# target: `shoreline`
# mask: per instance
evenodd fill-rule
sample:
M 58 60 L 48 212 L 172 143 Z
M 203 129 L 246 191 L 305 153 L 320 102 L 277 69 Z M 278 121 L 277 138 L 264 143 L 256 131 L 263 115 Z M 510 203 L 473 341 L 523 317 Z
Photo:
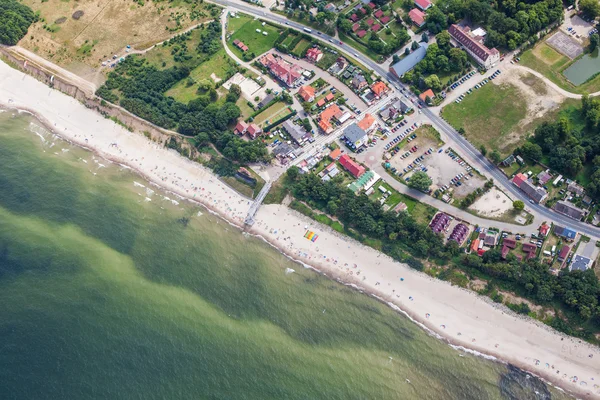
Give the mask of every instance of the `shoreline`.
M 377 299 L 408 317 L 428 333 L 435 336 L 456 349 L 497 361 L 511 364 L 540 378 L 558 388 L 582 398 L 600 398 L 600 388 L 593 388 L 593 384 L 600 383 L 600 366 L 586 355 L 593 352 L 597 360 L 600 356 L 599 348 L 554 331 L 549 327 L 529 318 L 521 317 L 471 291 L 461 289 L 413 270 L 380 253 L 334 231 L 284 206 L 278 205 L 263 205 L 256 216 L 257 224 L 247 231 L 250 235 L 260 238 L 292 260 L 329 278 Z M 31 113 L 46 129 L 67 142 L 85 149 L 109 161 L 131 169 L 150 183 L 189 201 L 202 205 L 209 211 L 245 232 L 243 220 L 251 202 L 235 192 L 202 166 L 135 133 L 130 132 L 66 95 L 48 87 L 31 77 L 0 63 L 0 107 Z M 320 236 L 315 243 L 303 238 L 303 234 L 308 226 Z M 546 355 L 535 358 L 530 351 L 535 347 Z M 451 334 L 445 327 L 458 327 L 463 333 Z M 553 375 L 554 369 L 543 368 L 546 361 L 561 372 Z M 586 387 L 580 385 L 581 380 L 588 382 Z M 146 164 L 152 164 L 156 167 L 149 170 Z M 365 274 L 376 277 L 367 280 Z M 528 331 L 531 336 L 523 338 Z

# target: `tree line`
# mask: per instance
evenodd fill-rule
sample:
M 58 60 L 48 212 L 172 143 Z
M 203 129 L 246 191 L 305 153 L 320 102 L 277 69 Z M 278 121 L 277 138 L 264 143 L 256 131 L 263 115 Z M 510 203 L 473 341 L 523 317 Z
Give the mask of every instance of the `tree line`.
M 0 2 L 0 43 L 6 45 L 14 45 L 26 35 L 29 27 L 37 19 L 33 11 L 28 7 L 15 0 L 4 0 Z

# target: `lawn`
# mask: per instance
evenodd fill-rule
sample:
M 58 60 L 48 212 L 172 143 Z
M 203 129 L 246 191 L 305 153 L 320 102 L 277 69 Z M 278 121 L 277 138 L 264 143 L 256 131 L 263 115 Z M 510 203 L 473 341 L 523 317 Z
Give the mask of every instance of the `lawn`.
M 380 62 L 383 57 L 373 51 L 366 46 L 360 43 L 350 36 L 348 36 L 341 32 L 337 32 L 341 41 L 357 50 L 377 62 Z
M 283 102 L 277 102 L 259 114 L 254 118 L 254 123 L 260 126 L 266 125 L 283 117 L 291 113 L 288 105 Z
M 323 57 L 316 64 L 316 66 L 324 70 L 326 70 L 330 68 L 335 62 L 339 56 L 339 55 L 326 51 L 325 53 L 324 51 Z
M 227 32 L 232 33 L 238 30 L 245 24 L 248 22 L 252 21 L 254 18 L 244 14 L 238 13 L 236 13 L 236 18 L 230 16 L 232 15 L 229 15 L 227 22 Z
M 306 39 L 302 39 L 294 48 L 291 52 L 294 55 L 298 57 L 302 57 L 307 49 L 312 45 L 312 43 Z
M 204 80 L 208 80 L 214 84 L 215 80 L 210 76 L 212 75 L 221 81 L 236 72 L 235 62 L 227 56 L 224 49 L 221 49 L 207 60 L 190 72 L 190 77 L 195 83 L 191 85 L 189 80 L 185 79 L 179 82 L 164 94 L 172 97 L 181 102 L 186 103 L 197 97 L 198 83 Z
M 236 104 L 240 110 L 241 114 L 241 119 L 245 120 L 255 111 L 248 105 L 248 101 L 242 96 L 239 96 L 241 97 L 237 100 Z
M 236 39 L 238 39 L 248 46 L 249 50 L 248 51 L 258 56 L 272 48 L 279 35 L 279 30 L 271 25 L 261 22 L 260 20 L 254 19 L 246 22 L 238 29 L 234 32 L 228 42 L 231 49 L 241 58 L 243 57 L 243 52 L 231 43 Z M 258 28 L 261 32 L 261 33 L 256 32 Z M 267 32 L 266 37 L 262 32 Z
M 287 48 L 288 48 L 297 37 L 296 33 L 290 32 L 286 38 L 281 42 L 281 45 Z
M 520 56 L 520 63 L 524 66 L 528 67 L 541 73 L 560 87 L 572 93 L 592 93 L 600 90 L 600 75 L 595 77 L 588 81 L 578 86 L 574 85 L 566 79 L 562 72 L 574 62 L 567 57 L 561 54 L 549 46 L 544 41 L 533 48 L 526 51 Z
M 527 111 L 527 107 L 523 97 L 516 86 L 508 84 L 498 85 L 488 84 L 468 95 L 459 103 L 452 102 L 443 109 L 443 118 L 457 129 L 463 128 L 469 141 L 478 147 L 483 145 L 492 150 L 497 150 L 504 156 L 509 154 L 526 139 L 523 134 L 514 138 L 513 133 L 521 120 L 525 118 Z

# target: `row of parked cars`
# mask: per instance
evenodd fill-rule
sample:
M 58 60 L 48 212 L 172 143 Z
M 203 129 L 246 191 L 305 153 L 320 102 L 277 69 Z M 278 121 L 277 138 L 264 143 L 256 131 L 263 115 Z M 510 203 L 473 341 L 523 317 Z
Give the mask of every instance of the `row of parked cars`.
M 501 72 L 498 68 L 492 75 L 491 75 L 477 84 L 472 88 L 471 88 L 466 92 L 458 97 L 455 101 L 457 104 L 461 102 L 465 97 L 467 95 L 472 93 L 473 89 L 478 89 L 486 84 L 491 80 L 495 79 Z
M 467 81 L 469 79 L 475 74 L 475 71 L 472 71 L 470 72 L 459 80 L 453 83 L 450 87 L 452 90 L 456 88 Z
M 409 123 L 408 122 L 407 120 L 402 120 L 399 124 L 392 128 L 391 132 L 396 132 L 398 130 L 403 126 Z
M 411 132 L 416 129 L 417 125 L 417 123 L 415 123 L 408 128 L 402 133 L 397 136 L 384 146 L 386 151 L 394 147 L 401 141 Z M 416 138 L 416 134 L 412 134 L 408 139 L 408 143 Z M 395 149 L 393 150 L 397 150 L 399 149 Z

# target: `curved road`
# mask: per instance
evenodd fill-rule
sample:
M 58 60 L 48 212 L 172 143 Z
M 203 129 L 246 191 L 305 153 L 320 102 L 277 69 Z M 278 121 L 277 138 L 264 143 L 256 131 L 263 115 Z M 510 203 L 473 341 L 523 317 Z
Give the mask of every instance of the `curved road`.
M 488 160 L 451 126 L 426 106 L 421 112 L 431 121 L 432 125 L 442 132 L 456 144 L 457 150 L 465 154 L 476 163 L 482 173 L 486 173 L 493 178 L 495 182 L 517 199 L 524 201 L 532 213 L 539 218 L 569 226 L 588 236 L 600 238 L 600 228 L 575 220 L 557 213 L 542 205 L 529 203 L 529 198 L 521 191 L 493 164 Z M 329 42 L 331 46 L 342 52 L 348 54 L 370 68 L 377 74 L 394 83 L 396 87 L 404 88 L 404 92 L 409 93 L 409 89 L 394 76 L 371 59 L 355 50 L 343 44 L 333 37 L 322 33 L 318 33 L 313 30 L 310 35 Z M 269 10 L 255 7 L 241 1 L 229 0 L 208 0 L 211 2 L 240 10 L 248 14 L 274 22 L 281 25 L 285 25 L 300 31 L 304 31 L 305 26 L 274 13 Z M 402 95 L 399 93 L 393 93 L 389 96 Z M 570 93 L 569 97 L 578 96 Z M 566 92 L 559 88 L 560 93 Z

